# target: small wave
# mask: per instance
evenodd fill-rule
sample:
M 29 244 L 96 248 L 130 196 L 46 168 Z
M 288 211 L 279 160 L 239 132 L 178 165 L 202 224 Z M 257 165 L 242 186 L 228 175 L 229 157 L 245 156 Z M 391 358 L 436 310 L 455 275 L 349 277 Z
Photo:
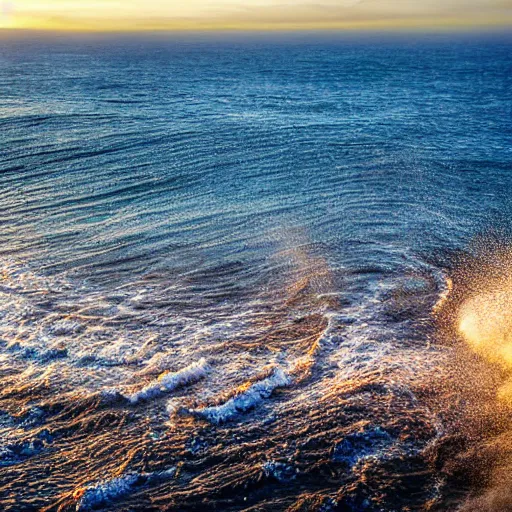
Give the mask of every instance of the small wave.
M 252 385 L 245 391 L 238 394 L 221 405 L 205 407 L 206 408 L 185 410 L 183 412 L 205 419 L 211 423 L 220 424 L 231 420 L 235 418 L 240 414 L 248 411 L 256 406 L 264 400 L 269 398 L 275 389 L 289 386 L 292 382 L 289 376 L 280 368 L 276 368 L 270 376 Z
M 156 380 L 150 383 L 139 391 L 132 394 L 127 397 L 132 404 L 158 397 L 179 387 L 193 383 L 203 378 L 207 373 L 209 366 L 206 360 L 203 358 L 176 372 L 165 373 Z
M 138 488 L 148 484 L 174 477 L 177 468 L 172 468 L 164 471 L 149 473 L 134 473 L 125 475 L 101 482 L 95 483 L 78 490 L 73 494 L 78 500 L 76 511 L 86 511 L 101 508 L 114 501 L 127 496 Z

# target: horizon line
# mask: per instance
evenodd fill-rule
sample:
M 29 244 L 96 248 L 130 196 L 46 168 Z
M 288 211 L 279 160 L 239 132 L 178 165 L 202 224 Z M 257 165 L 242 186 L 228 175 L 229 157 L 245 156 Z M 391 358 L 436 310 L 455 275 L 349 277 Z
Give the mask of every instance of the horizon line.
M 426 24 L 352 24 L 348 25 L 342 24 L 326 24 L 314 26 L 285 25 L 266 25 L 236 26 L 232 25 L 218 26 L 203 26 L 135 27 L 58 27 L 0 27 L 0 33 L 17 33 L 96 34 L 133 34 L 212 33 L 332 33 L 389 33 L 424 33 L 428 34 L 453 32 L 460 33 L 495 33 L 512 32 L 512 22 L 505 23 L 465 24 L 438 23 L 434 25 Z

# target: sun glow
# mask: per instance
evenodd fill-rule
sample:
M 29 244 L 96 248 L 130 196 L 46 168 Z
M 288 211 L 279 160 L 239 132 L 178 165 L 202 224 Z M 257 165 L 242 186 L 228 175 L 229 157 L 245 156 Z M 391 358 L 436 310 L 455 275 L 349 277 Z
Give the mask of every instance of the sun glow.
M 458 330 L 471 349 L 491 363 L 497 364 L 507 371 L 512 371 L 512 276 L 495 283 L 492 291 L 484 291 L 480 294 L 476 294 L 462 303 L 458 316 Z M 499 389 L 499 397 L 508 403 L 512 405 L 512 377 Z
M 512 25 L 512 0 L 430 0 L 426 2 L 379 0 L 286 0 L 278 2 L 270 0 L 190 0 L 184 3 L 173 0 L 91 0 L 87 2 L 76 0 L 0 0 L 0 28 L 10 28 L 97 31 L 192 30 L 233 29 L 262 30 L 334 29 L 339 28 L 348 29 L 456 28 L 503 26 Z
M 473 349 L 490 360 L 508 367 L 512 368 L 512 289 L 508 291 L 503 291 L 481 295 L 469 300 L 461 309 L 460 316 L 459 330 Z

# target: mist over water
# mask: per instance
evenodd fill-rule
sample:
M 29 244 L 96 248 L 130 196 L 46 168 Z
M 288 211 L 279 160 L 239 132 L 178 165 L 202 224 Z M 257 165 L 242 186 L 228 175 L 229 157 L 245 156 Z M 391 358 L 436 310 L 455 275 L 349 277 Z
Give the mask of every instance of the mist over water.
M 510 260 L 509 236 L 486 234 L 510 220 L 512 79 L 511 39 L 506 36 L 307 37 L 141 38 L 3 39 L 0 54 L 0 500 L 2 510 L 313 510 L 317 511 L 512 510 L 512 500 L 502 484 L 510 466 Z

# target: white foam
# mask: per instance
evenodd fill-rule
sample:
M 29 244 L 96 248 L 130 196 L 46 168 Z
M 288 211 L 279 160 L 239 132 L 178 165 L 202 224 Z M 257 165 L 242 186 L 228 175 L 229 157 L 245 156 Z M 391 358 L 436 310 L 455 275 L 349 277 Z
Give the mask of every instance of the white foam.
M 82 495 L 76 507 L 76 511 L 85 511 L 95 509 L 115 500 L 122 498 L 130 494 L 136 488 L 149 483 L 167 478 L 171 478 L 175 475 L 176 469 L 172 468 L 161 472 L 147 473 L 133 473 L 111 479 L 102 482 L 98 482 L 85 487 Z
M 200 409 L 193 409 L 184 411 L 192 415 L 201 417 L 213 423 L 217 424 L 226 422 L 234 418 L 240 414 L 253 408 L 264 400 L 270 397 L 275 389 L 283 387 L 289 386 L 292 382 L 289 376 L 280 368 L 276 368 L 270 376 L 252 385 L 245 391 L 237 395 L 220 405 L 207 407 Z
M 141 476 L 137 474 L 130 474 L 103 482 L 93 484 L 85 488 L 84 493 L 77 505 L 76 510 L 90 510 L 102 504 L 107 503 L 112 500 L 123 496 L 129 494 Z
M 153 381 L 139 391 L 132 394 L 127 397 L 132 404 L 136 404 L 140 401 L 148 400 L 159 396 L 176 388 L 190 384 L 199 380 L 205 376 L 209 367 L 207 360 L 203 358 L 198 361 L 193 363 L 186 367 L 176 372 L 170 372 L 163 375 L 158 379 Z

